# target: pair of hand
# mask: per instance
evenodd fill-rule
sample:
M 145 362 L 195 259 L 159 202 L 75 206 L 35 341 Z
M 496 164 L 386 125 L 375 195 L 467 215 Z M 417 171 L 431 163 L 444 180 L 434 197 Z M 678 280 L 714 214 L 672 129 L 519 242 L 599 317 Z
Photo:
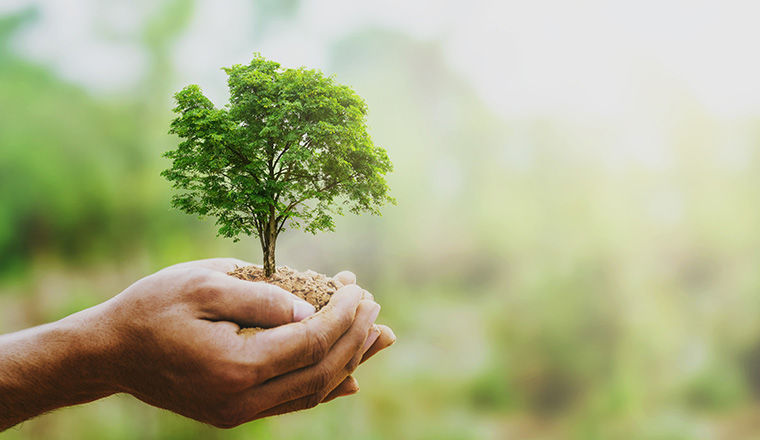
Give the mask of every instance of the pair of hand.
M 255 419 L 303 409 L 358 391 L 358 384 L 351 375 L 360 363 L 396 341 L 389 327 L 373 324 L 380 309 L 369 294 L 355 284 L 355 275 L 344 271 L 336 276 L 345 286 L 336 292 L 327 306 L 315 314 L 313 307 L 276 286 L 236 279 L 225 273 L 248 263 L 232 259 L 213 259 L 175 265 L 140 280 L 110 300 L 51 324 L 0 337 L 0 348 L 7 347 L 10 361 L 0 356 L 0 367 L 8 366 L 0 375 L 0 397 L 5 397 L 8 410 L 19 409 L 6 427 L 37 414 L 59 407 L 93 400 L 120 392 L 130 393 L 145 402 L 218 427 L 230 428 Z M 249 335 L 238 334 L 241 327 L 261 327 L 265 329 Z M 28 384 L 22 374 L 28 375 L 33 365 L 36 383 Z

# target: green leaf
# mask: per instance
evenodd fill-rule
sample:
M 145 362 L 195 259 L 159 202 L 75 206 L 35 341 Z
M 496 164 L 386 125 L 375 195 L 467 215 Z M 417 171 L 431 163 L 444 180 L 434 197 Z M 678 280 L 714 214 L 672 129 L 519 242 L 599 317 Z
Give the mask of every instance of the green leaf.
M 366 127 L 367 105 L 351 88 L 337 83 L 317 69 L 283 69 L 280 64 L 256 54 L 248 66 L 239 64 L 223 69 L 228 75 L 229 103 L 224 109 L 215 108 L 197 85 L 189 85 L 174 95 L 176 118 L 170 123 L 170 132 L 181 139 L 176 149 L 164 153 L 164 157 L 172 159 L 172 167 L 160 173 L 181 193 L 174 196 L 172 205 L 190 214 L 215 216 L 219 235 L 237 240 L 241 234 L 260 237 L 266 254 L 265 243 L 276 243 L 277 237 L 286 227 L 301 228 L 310 233 L 334 230 L 333 214 L 343 215 L 339 203 L 345 204 L 350 212 L 379 214 L 379 206 L 394 202 L 384 177 L 392 168 L 387 152 L 373 144 Z

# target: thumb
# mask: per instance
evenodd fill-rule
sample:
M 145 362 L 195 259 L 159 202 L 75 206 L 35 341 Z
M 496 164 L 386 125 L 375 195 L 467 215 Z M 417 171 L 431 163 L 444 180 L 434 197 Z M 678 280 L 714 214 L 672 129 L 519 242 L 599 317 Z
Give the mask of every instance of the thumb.
M 332 277 L 342 283 L 343 285 L 356 284 L 357 277 L 353 272 L 347 271 L 342 271 Z
M 302 320 L 315 313 L 315 308 L 310 304 L 304 301 L 287 291 L 277 286 L 261 282 L 251 282 L 220 274 L 218 284 L 213 287 L 215 291 L 203 309 L 211 320 L 233 322 L 243 327 L 257 327 L 270 328 Z

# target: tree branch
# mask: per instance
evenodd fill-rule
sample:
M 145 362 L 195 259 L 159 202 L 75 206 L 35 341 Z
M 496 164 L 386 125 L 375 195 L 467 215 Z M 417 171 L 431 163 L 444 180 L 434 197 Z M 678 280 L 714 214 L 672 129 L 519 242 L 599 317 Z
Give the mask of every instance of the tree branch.
M 283 218 L 282 221 L 277 221 L 276 224 L 276 234 L 278 235 L 283 231 L 285 223 L 287 219 L 288 218 Z
M 239 151 L 231 147 L 226 144 L 222 144 L 223 147 L 234 154 L 242 160 L 246 164 L 251 164 L 254 163 Z M 260 184 L 260 181 L 258 177 L 252 173 L 246 172 L 257 184 Z
M 252 162 L 247 157 L 240 152 L 226 144 L 227 143 L 223 143 L 222 146 L 226 149 L 233 153 L 237 156 L 244 162 L 249 164 Z
M 281 168 L 276 175 L 276 179 L 279 179 L 282 175 L 284 171 L 286 175 L 284 181 L 288 181 L 293 168 L 293 163 L 292 161 L 286 169 Z M 290 144 L 282 151 L 275 162 L 275 167 L 279 162 L 279 161 L 286 151 L 290 149 L 293 144 Z M 303 146 L 308 149 L 311 145 L 311 139 L 307 137 L 305 144 Z
M 287 218 L 287 214 L 295 207 L 309 199 L 313 198 L 313 195 L 309 195 L 298 200 L 292 202 L 276 217 L 276 222 L 284 224 L 284 223 Z M 315 193 L 322 192 L 329 190 L 346 181 L 355 176 L 352 175 L 344 179 L 334 182 L 333 183 L 315 191 Z
M 290 144 L 286 145 L 279 154 L 274 161 L 274 167 L 276 168 L 278 166 L 279 162 L 283 156 L 290 148 Z M 277 176 L 278 178 L 280 174 L 279 171 Z

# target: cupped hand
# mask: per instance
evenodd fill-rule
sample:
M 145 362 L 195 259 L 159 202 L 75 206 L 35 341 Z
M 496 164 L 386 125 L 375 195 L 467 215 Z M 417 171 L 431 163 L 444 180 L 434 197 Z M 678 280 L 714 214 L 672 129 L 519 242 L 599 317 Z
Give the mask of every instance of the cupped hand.
M 115 297 L 82 316 L 100 320 L 111 350 L 102 368 L 102 380 L 116 384 L 117 391 L 127 392 L 148 403 L 218 427 L 231 427 L 262 417 L 309 408 L 336 397 L 355 392 L 356 382 L 350 375 L 360 363 L 396 340 L 389 328 L 373 325 L 380 307 L 359 287 L 343 273 L 346 286 L 336 292 L 326 307 L 315 314 L 311 306 L 276 286 L 239 280 L 225 274 L 238 266 L 249 264 L 235 259 L 214 259 L 180 264 L 164 269 L 137 282 Z M 262 331 L 247 336 L 239 334 L 240 327 L 262 326 Z

